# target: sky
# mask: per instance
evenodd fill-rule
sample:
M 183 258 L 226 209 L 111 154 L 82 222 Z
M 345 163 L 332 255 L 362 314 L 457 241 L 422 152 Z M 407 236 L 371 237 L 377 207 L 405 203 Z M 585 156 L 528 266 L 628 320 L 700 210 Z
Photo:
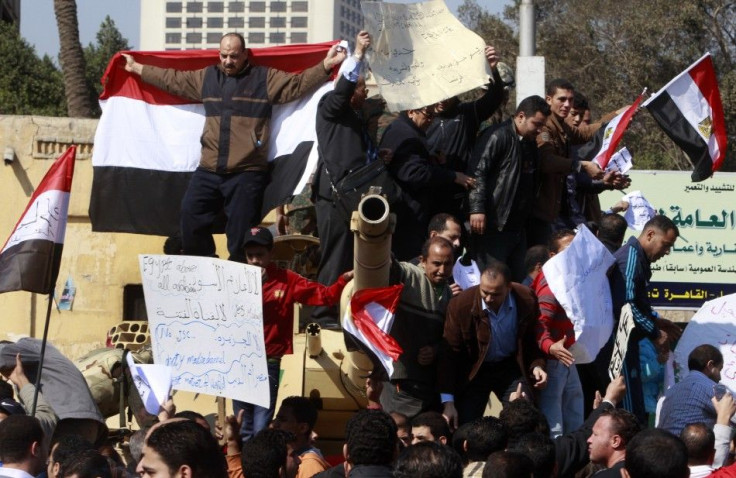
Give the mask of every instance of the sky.
M 138 48 L 139 39 L 140 2 L 145 0 L 77 0 L 77 6 L 81 45 L 85 46 L 96 41 L 95 36 L 105 16 L 109 15 L 114 21 L 118 29 L 127 40 L 134 50 Z M 21 35 L 30 44 L 34 46 L 40 57 L 46 54 L 50 55 L 58 65 L 59 37 L 53 9 L 53 0 L 21 0 Z M 503 7 L 510 0 L 478 0 L 478 3 L 492 12 L 496 13 L 501 11 Z M 455 13 L 462 0 L 446 0 L 449 9 Z M 411 0 L 391 0 L 397 3 L 411 3 Z

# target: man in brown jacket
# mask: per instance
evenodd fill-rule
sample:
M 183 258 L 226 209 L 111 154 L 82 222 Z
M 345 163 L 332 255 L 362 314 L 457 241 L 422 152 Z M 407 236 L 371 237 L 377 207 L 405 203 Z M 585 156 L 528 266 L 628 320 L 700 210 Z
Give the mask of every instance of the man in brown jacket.
M 520 384 L 527 396 L 532 397 L 527 381 L 532 380 L 535 388 L 543 388 L 546 384 L 545 361 L 535 341 L 534 329 L 539 312 L 536 298 L 529 288 L 510 281 L 511 274 L 508 266 L 498 261 L 490 264 L 482 273 L 480 285 L 467 289 L 451 300 L 446 313 L 442 348 L 438 363 L 438 382 L 445 417 L 453 427 L 471 421 L 482 416 L 491 391 L 506 405 L 510 396 Z
M 227 217 L 226 234 L 230 259 L 244 262 L 244 239 L 248 230 L 259 223 L 263 193 L 268 180 L 267 151 L 270 131 L 269 127 L 272 105 L 290 102 L 302 96 L 327 80 L 333 67 L 344 60 L 345 52 L 336 45 L 331 48 L 323 61 L 299 74 L 292 74 L 270 68 L 250 64 L 244 38 L 238 33 L 227 33 L 221 40 L 219 49 L 220 63 L 200 70 L 182 71 L 138 64 L 130 55 L 125 55 L 127 71 L 140 75 L 142 80 L 172 94 L 203 103 L 206 117 L 201 139 L 202 155 L 199 166 L 194 173 L 182 202 L 181 213 L 183 254 L 207 256 L 215 256 L 215 246 L 212 236 L 212 226 L 218 213 L 224 208 Z
M 603 116 L 599 122 L 574 128 L 565 122 L 565 118 L 569 115 L 574 97 L 574 86 L 565 79 L 555 79 L 547 85 L 546 100 L 552 112 L 547 119 L 547 123 L 537 138 L 540 162 L 541 181 L 527 232 L 527 245 L 531 246 L 539 244 L 546 245 L 552 232 L 551 226 L 559 215 L 566 176 L 570 173 L 584 171 L 593 179 L 603 178 L 603 172 L 597 163 L 590 161 L 579 161 L 572 158 L 570 146 L 589 142 L 601 126 L 612 119 L 625 108 Z

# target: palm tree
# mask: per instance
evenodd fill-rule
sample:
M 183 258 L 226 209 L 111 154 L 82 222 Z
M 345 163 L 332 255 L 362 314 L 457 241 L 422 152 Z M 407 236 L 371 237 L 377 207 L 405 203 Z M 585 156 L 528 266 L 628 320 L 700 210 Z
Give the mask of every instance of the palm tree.
M 54 0 L 54 9 L 57 21 L 60 41 L 60 53 L 59 58 L 63 74 L 67 104 L 68 116 L 73 117 L 93 117 L 93 110 L 85 74 L 85 60 L 79 37 L 76 0 Z

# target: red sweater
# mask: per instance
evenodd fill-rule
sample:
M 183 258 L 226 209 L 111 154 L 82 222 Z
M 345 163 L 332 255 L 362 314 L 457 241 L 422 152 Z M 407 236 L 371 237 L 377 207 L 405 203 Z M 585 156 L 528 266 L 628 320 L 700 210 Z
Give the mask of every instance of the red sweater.
M 575 335 L 572 323 L 550 289 L 543 272 L 540 272 L 532 283 L 531 287 L 537 295 L 540 313 L 536 329 L 536 336 L 537 342 L 540 348 L 544 353 L 549 355 L 549 348 L 556 342 L 565 337 L 564 347 L 569 349 L 575 341 Z
M 340 276 L 334 284 L 327 286 L 311 281 L 292 271 L 280 268 L 272 263 L 266 268 L 267 280 L 262 284 L 264 328 L 264 337 L 267 357 L 280 357 L 284 355 L 293 353 L 293 334 L 294 304 L 299 303 L 307 305 L 320 305 L 331 306 L 339 303 L 342 291 L 347 282 Z

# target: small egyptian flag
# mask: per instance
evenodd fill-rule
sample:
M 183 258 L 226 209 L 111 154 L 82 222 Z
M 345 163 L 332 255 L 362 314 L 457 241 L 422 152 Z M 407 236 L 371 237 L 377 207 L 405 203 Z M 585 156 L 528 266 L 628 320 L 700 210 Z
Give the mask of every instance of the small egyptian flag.
M 721 167 L 726 155 L 727 139 L 723 108 L 711 56 L 707 53 L 686 70 L 676 77 L 643 104 L 650 112 L 663 130 L 685 153 L 694 165 L 694 170 L 691 176 L 693 182 L 705 180 Z
M 33 194 L 29 203 L 8 239 L 0 252 L 0 293 L 21 290 L 48 295 L 54 289 L 59 270 L 67 222 L 68 210 L 76 153 L 76 146 L 71 146 L 62 156 L 55 161 Z
M 603 135 L 601 148 L 593 159 L 600 166 L 602 170 L 606 170 L 608 164 L 631 121 L 639 106 L 643 98 L 643 92 L 626 110 L 615 117 L 603 128 Z

